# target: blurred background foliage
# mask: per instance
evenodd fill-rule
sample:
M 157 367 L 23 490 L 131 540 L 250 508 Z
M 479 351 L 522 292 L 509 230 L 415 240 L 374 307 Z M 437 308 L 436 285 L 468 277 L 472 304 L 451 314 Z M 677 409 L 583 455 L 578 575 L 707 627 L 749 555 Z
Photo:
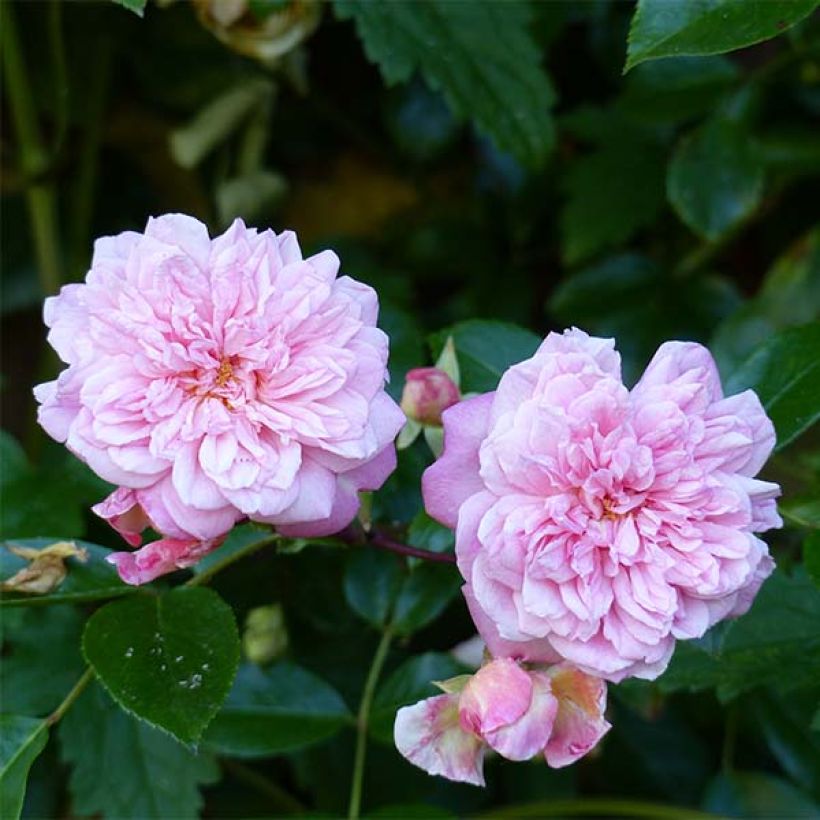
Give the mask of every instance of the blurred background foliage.
M 344 271 L 378 288 L 382 325 L 391 337 L 391 392 L 398 397 L 407 369 L 433 362 L 449 334 L 455 338 L 465 391 L 492 389 L 504 367 L 529 354 L 545 332 L 571 325 L 618 339 L 628 382 L 636 378 L 658 344 L 672 337 L 708 343 L 729 381 L 770 338 L 804 361 L 802 395 L 813 397 L 815 411 L 787 435 L 797 437 L 817 416 L 820 295 L 820 20 L 807 1 L 680 3 L 664 17 L 661 0 L 614 2 L 365 3 L 354 0 L 203 0 L 179 2 L 62 3 L 2 2 L 4 90 L 2 140 L 2 537 L 69 536 L 112 547 L 117 541 L 86 509 L 105 494 L 106 486 L 37 429 L 30 387 L 57 372 L 40 320 L 42 297 L 85 275 L 94 237 L 143 227 L 147 216 L 182 210 L 221 232 L 238 216 L 254 226 L 296 229 L 305 252 L 331 247 L 340 254 Z M 391 746 L 395 707 L 428 694 L 430 680 L 459 672 L 450 648 L 473 633 L 451 569 L 408 567 L 392 556 L 325 545 L 263 551 L 220 574 L 213 584 L 238 615 L 246 660 L 235 688 L 197 753 L 120 711 L 96 684 L 74 705 L 32 767 L 23 814 L 34 817 L 245 817 L 307 812 L 342 813 L 347 805 L 355 712 L 379 631 L 390 615 L 403 620 L 374 703 L 363 809 L 375 816 L 571 816 L 578 813 L 694 817 L 696 810 L 751 817 L 818 816 L 820 796 L 820 438 L 814 428 L 774 457 L 765 476 L 783 484 L 786 528 L 770 539 L 780 568 L 747 618 L 679 648 L 670 671 L 655 683 L 632 682 L 610 689 L 612 731 L 596 754 L 567 771 L 494 760 L 485 791 L 428 777 L 403 761 Z M 78 636 L 94 605 L 82 602 L 83 577 L 77 594 L 54 607 L 4 607 L 3 712 L 42 717 L 54 709 L 83 671 Z M 419 547 L 452 550 L 452 538 L 422 514 L 418 478 L 432 456 L 421 438 L 400 456 L 399 469 L 373 501 L 371 515 Z M 256 702 L 249 727 L 236 716 Z M 18 565 L 4 552 L 4 578 Z M 246 527 L 234 539 L 258 537 Z

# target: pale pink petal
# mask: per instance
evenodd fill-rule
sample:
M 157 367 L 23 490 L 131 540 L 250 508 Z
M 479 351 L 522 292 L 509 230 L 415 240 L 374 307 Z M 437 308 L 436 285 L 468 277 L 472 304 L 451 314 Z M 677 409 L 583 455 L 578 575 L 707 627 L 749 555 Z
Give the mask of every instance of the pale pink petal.
M 223 539 L 217 539 L 209 541 L 181 540 L 165 538 L 151 543 L 134 552 L 117 552 L 106 556 L 106 560 L 115 566 L 120 576 L 125 583 L 132 585 L 139 585 L 150 582 L 160 576 L 179 569 L 190 567 L 208 553 L 219 547 Z
M 152 525 L 137 499 L 135 491 L 127 488 L 119 487 L 103 501 L 93 506 L 92 511 L 105 520 L 122 536 L 127 543 L 133 547 L 139 546 L 142 541 L 141 532 Z
M 446 410 L 442 415 L 444 430 L 444 448 L 441 457 L 425 471 L 422 477 L 422 491 L 426 510 L 433 518 L 450 527 L 455 529 L 459 507 L 473 494 L 484 488 L 479 473 L 479 449 L 481 442 L 486 435 L 493 393 L 488 393 L 477 397 L 462 401 Z
M 397 749 L 407 760 L 430 774 L 442 776 L 450 780 L 484 786 L 483 765 L 484 748 L 480 738 L 460 728 L 458 712 L 458 695 L 444 694 L 398 709 L 394 727 L 394 740 Z

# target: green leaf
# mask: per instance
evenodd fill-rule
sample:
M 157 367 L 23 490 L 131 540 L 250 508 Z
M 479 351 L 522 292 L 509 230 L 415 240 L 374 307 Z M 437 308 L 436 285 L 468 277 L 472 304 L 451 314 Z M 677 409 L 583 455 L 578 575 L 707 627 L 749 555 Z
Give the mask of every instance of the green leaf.
M 532 332 L 513 324 L 499 321 L 475 319 L 462 322 L 434 334 L 430 338 L 433 355 L 437 359 L 449 336 L 453 337 L 461 375 L 461 393 L 482 393 L 495 389 L 502 374 L 512 365 L 531 357 L 539 346 L 541 340 Z
M 667 177 L 667 192 L 669 200 L 679 217 L 694 231 L 709 240 L 715 240 L 738 224 L 756 209 L 762 197 L 764 182 L 764 168 L 747 134 L 740 124 L 716 117 L 682 140 L 676 149 L 669 165 Z
M 407 542 L 412 546 L 428 550 L 435 553 L 441 553 L 454 552 L 455 535 L 453 531 L 434 520 L 424 511 L 420 511 L 412 521 L 408 530 Z
M 228 693 L 238 665 L 240 645 L 232 610 L 216 593 L 207 589 L 182 587 L 160 597 L 140 597 L 113 602 L 99 610 L 88 620 L 83 637 L 83 652 L 107 690 L 126 711 L 168 732 L 184 743 L 196 743 L 207 725 L 218 711 Z
M 655 60 L 644 64 L 637 68 L 627 77 L 623 93 L 618 102 L 618 107 L 636 120 L 649 123 L 676 124 L 692 118 L 710 113 L 718 102 L 734 84 L 740 75 L 738 67 L 727 58 L 716 56 L 712 57 L 683 57 Z
M 820 807 L 802 792 L 783 779 L 760 772 L 736 772 L 729 774 L 721 774 L 716 776 L 707 789 L 703 803 L 703 808 L 718 815 L 748 818 L 816 818 L 820 812 Z
M 207 754 L 196 754 L 166 734 L 124 713 L 96 682 L 84 692 L 61 721 L 58 731 L 63 759 L 71 766 L 69 787 L 72 798 L 72 816 L 101 816 L 118 820 L 152 818 L 195 818 L 199 816 L 203 801 L 199 793 L 199 785 L 217 782 L 219 772 L 214 760 Z
M 638 134 L 631 134 L 628 139 L 617 136 L 604 142 L 593 152 L 579 158 L 571 165 L 565 182 L 567 201 L 561 217 L 564 259 L 569 265 L 582 261 L 604 248 L 625 242 L 641 229 L 654 223 L 664 203 L 664 180 L 666 151 L 663 146 Z
M 386 743 L 392 743 L 393 735 L 393 725 L 397 709 L 442 692 L 432 682 L 449 679 L 468 671 L 450 655 L 443 653 L 429 652 L 413 657 L 399 666 L 387 680 L 378 688 L 373 704 L 369 726 L 370 733 L 377 739 Z
M 804 576 L 789 577 L 778 570 L 764 583 L 749 613 L 736 620 L 720 624 L 699 640 L 679 642 L 671 664 L 658 683 L 663 691 L 687 690 L 694 691 L 715 687 L 721 700 L 728 700 L 743 692 L 759 686 L 771 686 L 783 692 L 814 684 L 820 675 L 820 591 Z
M 784 448 L 820 418 L 820 320 L 806 325 L 785 330 L 769 338 L 730 376 L 725 385 L 727 395 L 750 388 L 755 390 L 774 424 L 777 434 L 777 450 Z
M 629 383 L 634 382 L 659 345 L 668 338 L 706 339 L 716 323 L 732 313 L 741 301 L 737 292 L 726 280 L 713 276 L 691 276 L 685 288 L 670 287 L 668 272 L 645 257 L 635 254 L 619 254 L 580 270 L 563 279 L 554 292 L 549 304 L 550 313 L 564 326 L 576 325 L 595 335 L 616 338 L 622 358 L 624 379 Z
M 787 696 L 779 696 L 770 692 L 761 692 L 752 701 L 752 711 L 771 751 L 783 769 L 795 783 L 812 795 L 820 795 L 820 738 L 807 731 L 807 725 L 817 704 L 820 691 L 816 687 L 806 693 L 807 697 L 800 699 L 791 694 Z
M 84 563 L 73 557 L 66 559 L 68 574 L 61 584 L 50 593 L 38 595 L 3 592 L 0 601 L 1 606 L 20 606 L 85 602 L 135 593 L 135 588 L 122 582 L 113 566 L 104 559 L 111 554 L 110 550 L 91 543 L 72 539 L 77 546 L 88 551 L 88 560 Z M 26 560 L 8 551 L 8 545 L 41 549 L 55 543 L 56 538 L 33 538 L 3 541 L 0 548 L 0 581 L 5 581 L 29 563 Z
M 237 526 L 232 529 L 225 541 L 218 549 L 209 553 L 199 560 L 193 568 L 193 572 L 197 575 L 210 571 L 256 544 L 263 546 L 268 543 L 273 543 L 277 538 L 269 526 L 252 523 L 245 523 Z
M 403 582 L 403 574 L 400 560 L 395 555 L 373 549 L 359 548 L 351 554 L 346 565 L 343 584 L 346 599 L 351 608 L 363 618 L 377 628 L 383 627 L 390 619 L 395 601 Z
M 809 322 L 820 316 L 820 229 L 814 229 L 791 246 L 776 262 L 767 275 L 756 297 L 746 303 L 720 324 L 709 346 L 724 375 L 728 376 L 753 350 L 779 330 Z
M 410 634 L 435 620 L 443 611 L 458 592 L 463 581 L 455 565 L 427 563 L 423 562 L 415 567 L 405 580 L 396 600 L 393 615 L 392 622 L 398 634 Z
M 242 757 L 264 757 L 300 749 L 331 737 L 352 718 L 341 696 L 325 682 L 313 674 L 291 663 L 283 662 L 264 669 L 251 664 L 242 665 L 226 702 L 204 734 L 203 741 L 207 746 L 223 754 Z
M 44 748 L 48 737 L 48 731 L 45 721 L 16 715 L 4 714 L 0 716 L 0 816 L 8 820 L 16 820 L 20 815 L 25 795 L 27 777 L 31 765 Z
M 672 56 L 718 54 L 747 46 L 776 36 L 809 15 L 818 5 L 817 0 L 640 0 L 631 24 L 628 41 L 628 53 L 625 71 L 646 60 Z
M 39 467 L 35 468 L 27 463 L 22 450 L 11 437 L 6 437 L 2 453 L 3 461 L 3 502 L 0 506 L 0 537 L 21 538 L 58 534 L 61 538 L 82 536 L 86 530 L 85 517 L 86 507 L 108 494 L 112 487 L 93 474 L 88 467 L 63 449 L 47 445 Z
M 147 4 L 147 0 L 113 0 L 113 2 L 133 12 L 139 17 L 143 17 L 145 8 Z
M 806 571 L 818 589 L 820 589 L 820 532 L 813 532 L 805 538 L 803 545 L 803 558 Z
M 540 49 L 528 30 L 529 10 L 523 3 L 453 3 L 446 0 L 417 0 L 413 2 L 365 2 L 361 0 L 336 0 L 334 7 L 340 19 L 353 19 L 368 58 L 378 64 L 387 85 L 408 81 L 415 71 L 419 71 L 430 88 L 441 91 L 455 115 L 470 117 L 481 131 L 492 139 L 501 150 L 511 153 L 524 164 L 535 168 L 542 163 L 555 140 L 550 108 L 556 96 L 542 66 Z
M 795 497 L 779 503 L 778 508 L 785 519 L 790 523 L 803 527 L 813 529 L 820 529 L 820 498 L 815 495 Z
M 20 617 L 19 623 L 8 624 L 10 612 L 6 611 L 2 615 L 5 631 L 1 669 L 2 677 L 2 707 L 4 711 L 41 716 L 49 715 L 60 703 L 82 674 L 85 667 L 80 651 L 83 617 L 75 608 L 64 606 L 34 608 L 15 611 Z

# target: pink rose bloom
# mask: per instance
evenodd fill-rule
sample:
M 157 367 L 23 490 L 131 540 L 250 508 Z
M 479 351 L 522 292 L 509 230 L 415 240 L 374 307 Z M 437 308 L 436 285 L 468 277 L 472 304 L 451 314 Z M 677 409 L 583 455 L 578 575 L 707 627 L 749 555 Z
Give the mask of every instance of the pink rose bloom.
M 588 676 L 566 664 L 545 668 L 525 669 L 511 659 L 496 659 L 484 666 L 474 675 L 451 679 L 439 685 L 446 693 L 398 710 L 395 723 L 394 737 L 397 748 L 408 760 L 426 771 L 457 781 L 483 785 L 483 756 L 488 747 L 509 760 L 523 761 L 542 753 L 550 767 L 557 768 L 571 764 L 591 750 L 611 726 L 603 717 L 606 704 L 606 683 L 600 679 Z
M 139 584 L 191 563 L 216 546 L 238 520 L 246 518 L 273 525 L 286 536 L 327 535 L 345 527 L 358 512 L 358 490 L 378 488 L 395 466 L 394 438 L 405 419 L 384 390 L 388 341 L 376 324 L 378 304 L 374 290 L 347 277 L 336 278 L 340 260 L 328 250 L 304 261 L 294 233 L 250 230 L 239 220 L 212 241 L 204 225 L 185 215 L 169 215 L 149 220 L 144 234 L 130 232 L 97 240 L 86 283 L 69 285 L 44 303 L 50 343 L 68 366 L 55 381 L 36 387 L 40 424 L 106 480 L 120 487 L 95 510 L 113 524 L 133 547 L 139 545 L 141 530 L 150 526 L 165 537 L 137 552 L 111 556 L 125 582 Z
M 774 566 L 765 543 L 754 534 L 783 524 L 775 509 L 779 485 L 754 479 L 776 442 L 773 426 L 752 390 L 724 399 L 715 363 L 706 348 L 694 343 L 669 342 L 662 345 L 632 391 L 623 386 L 613 340 L 597 339 L 575 329 L 548 336 L 532 358 L 508 369 L 495 391 L 460 403 L 444 412 L 444 454 L 423 476 L 423 492 L 428 513 L 456 531 L 456 549 L 466 598 L 477 626 L 493 654 L 544 663 L 563 658 L 587 672 L 617 682 L 630 675 L 653 679 L 667 667 L 676 639 L 698 638 L 717 621 L 744 613 Z
M 401 407 L 408 418 L 425 425 L 440 426 L 442 412 L 459 401 L 460 397 L 459 389 L 447 373 L 435 366 L 411 369 L 407 374 L 401 400 Z

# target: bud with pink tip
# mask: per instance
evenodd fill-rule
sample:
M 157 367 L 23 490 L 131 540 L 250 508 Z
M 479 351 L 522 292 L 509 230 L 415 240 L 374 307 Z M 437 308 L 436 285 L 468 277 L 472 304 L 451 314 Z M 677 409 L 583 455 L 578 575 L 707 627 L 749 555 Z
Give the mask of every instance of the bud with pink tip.
M 401 407 L 408 418 L 424 425 L 440 426 L 442 412 L 460 400 L 459 389 L 447 373 L 436 367 L 414 368 L 408 372 L 401 400 Z

